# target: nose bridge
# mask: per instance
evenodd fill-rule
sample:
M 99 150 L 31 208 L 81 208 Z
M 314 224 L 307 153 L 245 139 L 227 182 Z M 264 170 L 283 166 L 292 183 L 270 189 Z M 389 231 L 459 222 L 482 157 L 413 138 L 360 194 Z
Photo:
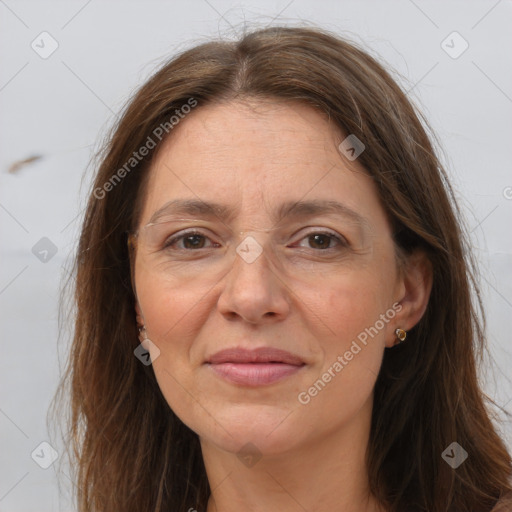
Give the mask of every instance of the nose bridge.
M 261 234 L 261 232 L 271 230 L 246 230 L 240 232 L 239 241 L 235 249 L 236 254 L 231 271 L 232 277 L 238 280 L 242 279 L 251 281 L 254 284 L 269 286 L 268 279 L 272 273 L 269 268 L 268 255 L 271 242 L 267 234 Z
M 267 235 L 257 235 L 259 231 L 271 231 L 271 229 L 264 230 L 250 230 L 238 232 L 242 237 L 236 248 L 236 254 L 232 267 L 226 276 L 225 284 L 219 298 L 219 308 L 223 314 L 237 314 L 247 320 L 256 322 L 264 316 L 284 315 L 288 309 L 285 288 L 272 268 L 268 259 L 269 255 L 269 248 L 272 244 Z

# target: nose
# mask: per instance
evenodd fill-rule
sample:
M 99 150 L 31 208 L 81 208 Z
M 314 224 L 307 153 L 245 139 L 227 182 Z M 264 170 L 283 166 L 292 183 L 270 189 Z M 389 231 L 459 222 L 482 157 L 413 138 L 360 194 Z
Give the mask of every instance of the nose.
M 256 257 L 245 257 L 243 252 L 237 253 L 232 267 L 223 280 L 223 287 L 218 300 L 219 311 L 229 320 L 242 319 L 249 323 L 255 324 L 282 321 L 288 314 L 290 308 L 288 288 L 277 274 L 277 270 L 272 269 L 265 250 Z

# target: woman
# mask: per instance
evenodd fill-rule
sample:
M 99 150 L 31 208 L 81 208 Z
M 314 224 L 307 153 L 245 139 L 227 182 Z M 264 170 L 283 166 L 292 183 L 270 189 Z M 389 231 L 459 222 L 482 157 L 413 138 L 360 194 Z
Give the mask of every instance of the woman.
M 76 330 L 66 381 L 72 392 L 70 434 L 76 459 L 79 511 L 217 511 L 248 510 L 485 512 L 510 509 L 511 458 L 490 419 L 475 369 L 485 341 L 479 314 L 471 299 L 472 263 L 451 190 L 418 114 L 392 78 L 376 61 L 354 45 L 320 29 L 275 27 L 250 33 L 237 42 L 209 42 L 186 51 L 162 67 L 132 98 L 105 149 L 87 208 L 76 261 Z

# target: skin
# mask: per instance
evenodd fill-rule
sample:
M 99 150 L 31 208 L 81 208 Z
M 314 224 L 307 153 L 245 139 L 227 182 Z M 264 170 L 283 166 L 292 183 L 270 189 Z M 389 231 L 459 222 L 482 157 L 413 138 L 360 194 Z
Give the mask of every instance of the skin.
M 136 310 L 138 321 L 146 327 L 147 336 L 161 352 L 153 361 L 154 372 L 165 399 L 181 420 L 199 435 L 212 495 L 206 512 L 267 511 L 384 510 L 369 492 L 365 458 L 369 435 L 374 386 L 386 347 L 396 344 L 395 328 L 411 329 L 425 312 L 431 285 L 431 270 L 423 254 L 414 254 L 403 268 L 398 265 L 389 222 L 374 183 L 357 162 L 346 159 L 337 148 L 345 136 L 318 111 L 300 104 L 239 100 L 228 103 L 196 107 L 173 131 L 151 167 L 140 220 L 135 264 Z M 203 362 L 216 351 L 230 347 L 262 347 L 282 348 L 300 356 L 306 364 L 300 371 L 280 381 L 259 387 L 245 387 L 221 379 Z M 168 217 L 146 227 L 155 211 L 177 197 L 221 202 L 239 211 L 230 220 L 187 216 L 182 221 Z M 323 214 L 275 221 L 272 214 L 282 202 L 317 199 L 337 200 L 364 217 L 362 225 L 344 217 Z M 308 390 L 349 348 L 358 335 L 388 312 L 387 321 L 374 337 L 307 404 L 299 403 L 298 394 Z M 183 240 L 173 247 L 162 249 L 165 238 L 189 228 L 199 229 L 205 236 L 203 248 L 198 249 Z M 251 235 L 264 251 L 250 264 L 234 250 L 247 236 Z M 311 239 L 310 235 L 327 231 L 345 238 L 349 246 L 338 246 L 332 238 Z M 255 451 L 256 458 L 241 460 L 237 452 Z M 401 311 L 392 310 L 397 302 Z

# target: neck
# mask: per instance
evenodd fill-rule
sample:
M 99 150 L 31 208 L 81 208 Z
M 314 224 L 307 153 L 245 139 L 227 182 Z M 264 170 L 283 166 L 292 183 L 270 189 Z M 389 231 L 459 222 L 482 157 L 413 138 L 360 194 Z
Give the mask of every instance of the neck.
M 237 512 L 241 510 L 249 512 L 304 512 L 318 512 L 328 510 L 359 512 L 377 512 L 383 510 L 369 491 L 366 459 L 371 413 L 371 403 L 365 406 L 351 424 L 340 428 L 295 449 L 274 455 L 263 455 L 256 463 L 245 465 L 236 456 L 201 438 L 201 445 L 208 479 L 212 490 L 206 512 Z

